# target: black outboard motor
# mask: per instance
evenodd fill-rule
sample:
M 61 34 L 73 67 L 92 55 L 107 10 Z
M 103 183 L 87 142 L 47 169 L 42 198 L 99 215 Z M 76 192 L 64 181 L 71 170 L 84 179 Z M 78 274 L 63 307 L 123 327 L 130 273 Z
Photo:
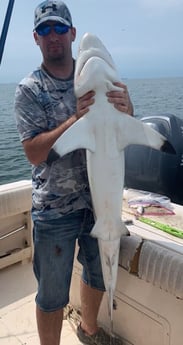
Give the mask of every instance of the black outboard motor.
M 161 115 L 142 117 L 140 120 L 146 123 L 165 136 L 175 149 L 176 155 L 164 153 L 146 146 L 134 145 L 128 146 L 125 150 L 125 187 L 147 191 L 165 195 L 173 202 L 183 205 L 183 120 L 171 114 L 164 114 L 166 115 Z

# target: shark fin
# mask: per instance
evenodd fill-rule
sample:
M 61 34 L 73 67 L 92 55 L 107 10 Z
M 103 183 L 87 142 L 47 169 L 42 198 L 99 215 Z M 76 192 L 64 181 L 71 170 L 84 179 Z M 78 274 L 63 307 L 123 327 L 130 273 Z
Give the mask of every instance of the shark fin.
M 100 218 L 100 220 L 97 220 L 94 225 L 90 234 L 92 235 L 90 236 L 106 241 L 112 241 L 123 236 L 127 236 L 130 234 L 129 231 L 124 223 L 121 219 L 117 220 L 114 222 L 111 221 L 111 219 L 106 219 Z M 108 232 L 107 230 L 108 228 Z
M 95 138 L 91 128 L 89 126 L 89 122 L 87 119 L 87 115 L 84 116 L 77 121 L 69 128 L 58 138 L 53 146 L 53 148 L 60 156 L 64 156 L 66 154 L 78 149 L 86 149 L 92 152 L 95 152 Z
M 143 145 L 148 146 L 161 151 L 169 153 L 175 153 L 175 151 L 171 144 L 167 140 L 164 136 L 154 129 L 147 124 L 130 116 L 122 113 L 120 117 L 118 113 L 118 118 L 116 117 L 117 124 L 116 129 L 117 127 L 117 135 L 118 147 L 121 152 L 126 146 L 132 144 Z M 120 134 L 123 133 L 123 135 Z
M 101 261 L 103 276 L 104 283 L 109 299 L 108 307 L 109 309 L 109 314 L 111 322 L 112 322 L 113 318 L 113 300 L 115 289 L 117 279 L 118 267 L 119 259 L 120 243 L 120 239 L 117 239 L 113 241 L 104 241 L 100 239 L 98 239 L 99 250 L 101 259 Z

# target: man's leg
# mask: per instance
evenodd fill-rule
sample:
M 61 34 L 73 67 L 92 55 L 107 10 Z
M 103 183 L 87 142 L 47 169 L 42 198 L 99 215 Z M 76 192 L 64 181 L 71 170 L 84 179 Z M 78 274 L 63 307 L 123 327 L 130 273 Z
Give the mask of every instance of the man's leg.
M 77 335 L 82 344 L 90 344 L 110 345 L 108 344 L 115 345 L 123 345 L 123 341 L 119 337 L 113 336 L 106 332 L 104 329 L 97 326 L 97 318 L 103 294 L 105 294 L 100 290 L 94 289 L 87 285 L 83 282 L 81 282 L 81 305 L 82 319 L 81 323 L 77 329 Z
M 81 222 L 81 215 L 71 214 L 58 219 L 50 220 L 45 222 L 37 221 L 34 224 L 34 272 L 38 282 L 38 292 L 36 296 L 36 301 L 37 307 L 36 311 L 38 331 L 39 332 L 41 345 L 58 345 L 60 342 L 60 335 L 62 327 L 63 315 L 63 308 L 69 301 L 69 295 L 70 281 L 72 272 L 75 246 L 75 243 L 79 227 Z
M 78 239 L 78 243 L 80 248 L 78 255 L 78 261 L 83 265 L 82 279 L 80 284 L 81 302 L 81 324 L 77 328 L 77 335 L 82 344 L 86 344 L 115 345 L 122 345 L 123 343 L 119 338 L 111 336 L 102 328 L 97 326 L 97 320 L 99 309 L 101 304 L 105 289 L 100 258 L 98 244 L 97 239 L 92 237 L 90 234 L 90 232 L 93 226 L 93 221 L 89 214 L 87 214 L 86 220 L 83 224 L 85 231 L 80 233 L 80 235 Z
M 60 343 L 60 337 L 63 319 L 63 309 L 57 310 L 59 311 L 49 312 L 44 312 L 40 310 L 38 306 L 36 308 L 37 326 L 40 339 L 40 344 L 43 345 L 59 345 Z
M 93 214 L 90 210 L 86 210 L 85 215 L 84 221 L 83 221 L 79 236 L 78 238 L 79 250 L 77 258 L 83 267 L 82 278 L 80 284 L 81 311 L 82 318 L 81 325 L 82 330 L 86 332 L 89 335 L 95 334 L 98 330 L 97 322 L 97 318 L 100 306 L 105 289 L 103 279 L 102 270 L 97 239 L 91 236 L 90 233 L 94 225 L 94 219 Z
M 95 334 L 96 333 L 98 329 L 97 322 L 97 318 L 100 306 L 104 292 L 90 287 L 81 280 L 80 286 L 81 302 L 81 316 L 82 314 L 81 328 L 89 335 Z

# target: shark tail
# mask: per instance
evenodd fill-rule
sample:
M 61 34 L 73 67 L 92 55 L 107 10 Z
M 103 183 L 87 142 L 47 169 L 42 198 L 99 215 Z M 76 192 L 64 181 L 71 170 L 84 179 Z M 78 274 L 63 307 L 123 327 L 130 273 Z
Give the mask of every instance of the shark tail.
M 120 244 L 120 238 L 119 238 L 112 241 L 108 241 L 100 239 L 98 239 L 98 242 L 101 260 L 101 261 L 104 283 L 108 297 L 108 307 L 109 315 L 111 323 L 111 329 L 112 331 L 113 317 L 113 301 L 114 293 L 116 285 L 118 269 L 119 256 Z

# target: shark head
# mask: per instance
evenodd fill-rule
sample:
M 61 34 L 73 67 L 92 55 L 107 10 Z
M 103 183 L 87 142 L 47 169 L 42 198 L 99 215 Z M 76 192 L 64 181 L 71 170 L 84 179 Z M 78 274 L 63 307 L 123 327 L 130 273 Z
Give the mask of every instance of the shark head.
M 74 83 L 76 96 L 81 97 L 85 93 L 92 89 L 90 88 L 91 84 L 91 76 L 93 81 L 93 85 L 97 85 L 98 71 L 101 75 L 103 69 L 104 74 L 108 74 L 107 79 L 111 81 L 111 82 L 119 80 L 119 77 L 117 77 L 116 68 L 112 58 L 110 54 L 102 42 L 98 37 L 94 35 L 89 33 L 85 33 L 81 40 L 78 51 L 78 54 L 76 64 Z M 84 84 L 87 87 L 83 87 Z M 83 75 L 84 77 L 84 82 L 83 79 Z M 111 87 L 112 89 L 112 82 Z
M 115 66 L 112 58 L 110 54 L 102 42 L 98 37 L 94 35 L 89 33 L 85 33 L 80 42 L 78 53 L 76 70 L 76 74 L 78 75 L 80 74 L 82 69 L 88 60 L 92 57 L 98 57 L 102 59 L 110 66 L 115 69 Z

